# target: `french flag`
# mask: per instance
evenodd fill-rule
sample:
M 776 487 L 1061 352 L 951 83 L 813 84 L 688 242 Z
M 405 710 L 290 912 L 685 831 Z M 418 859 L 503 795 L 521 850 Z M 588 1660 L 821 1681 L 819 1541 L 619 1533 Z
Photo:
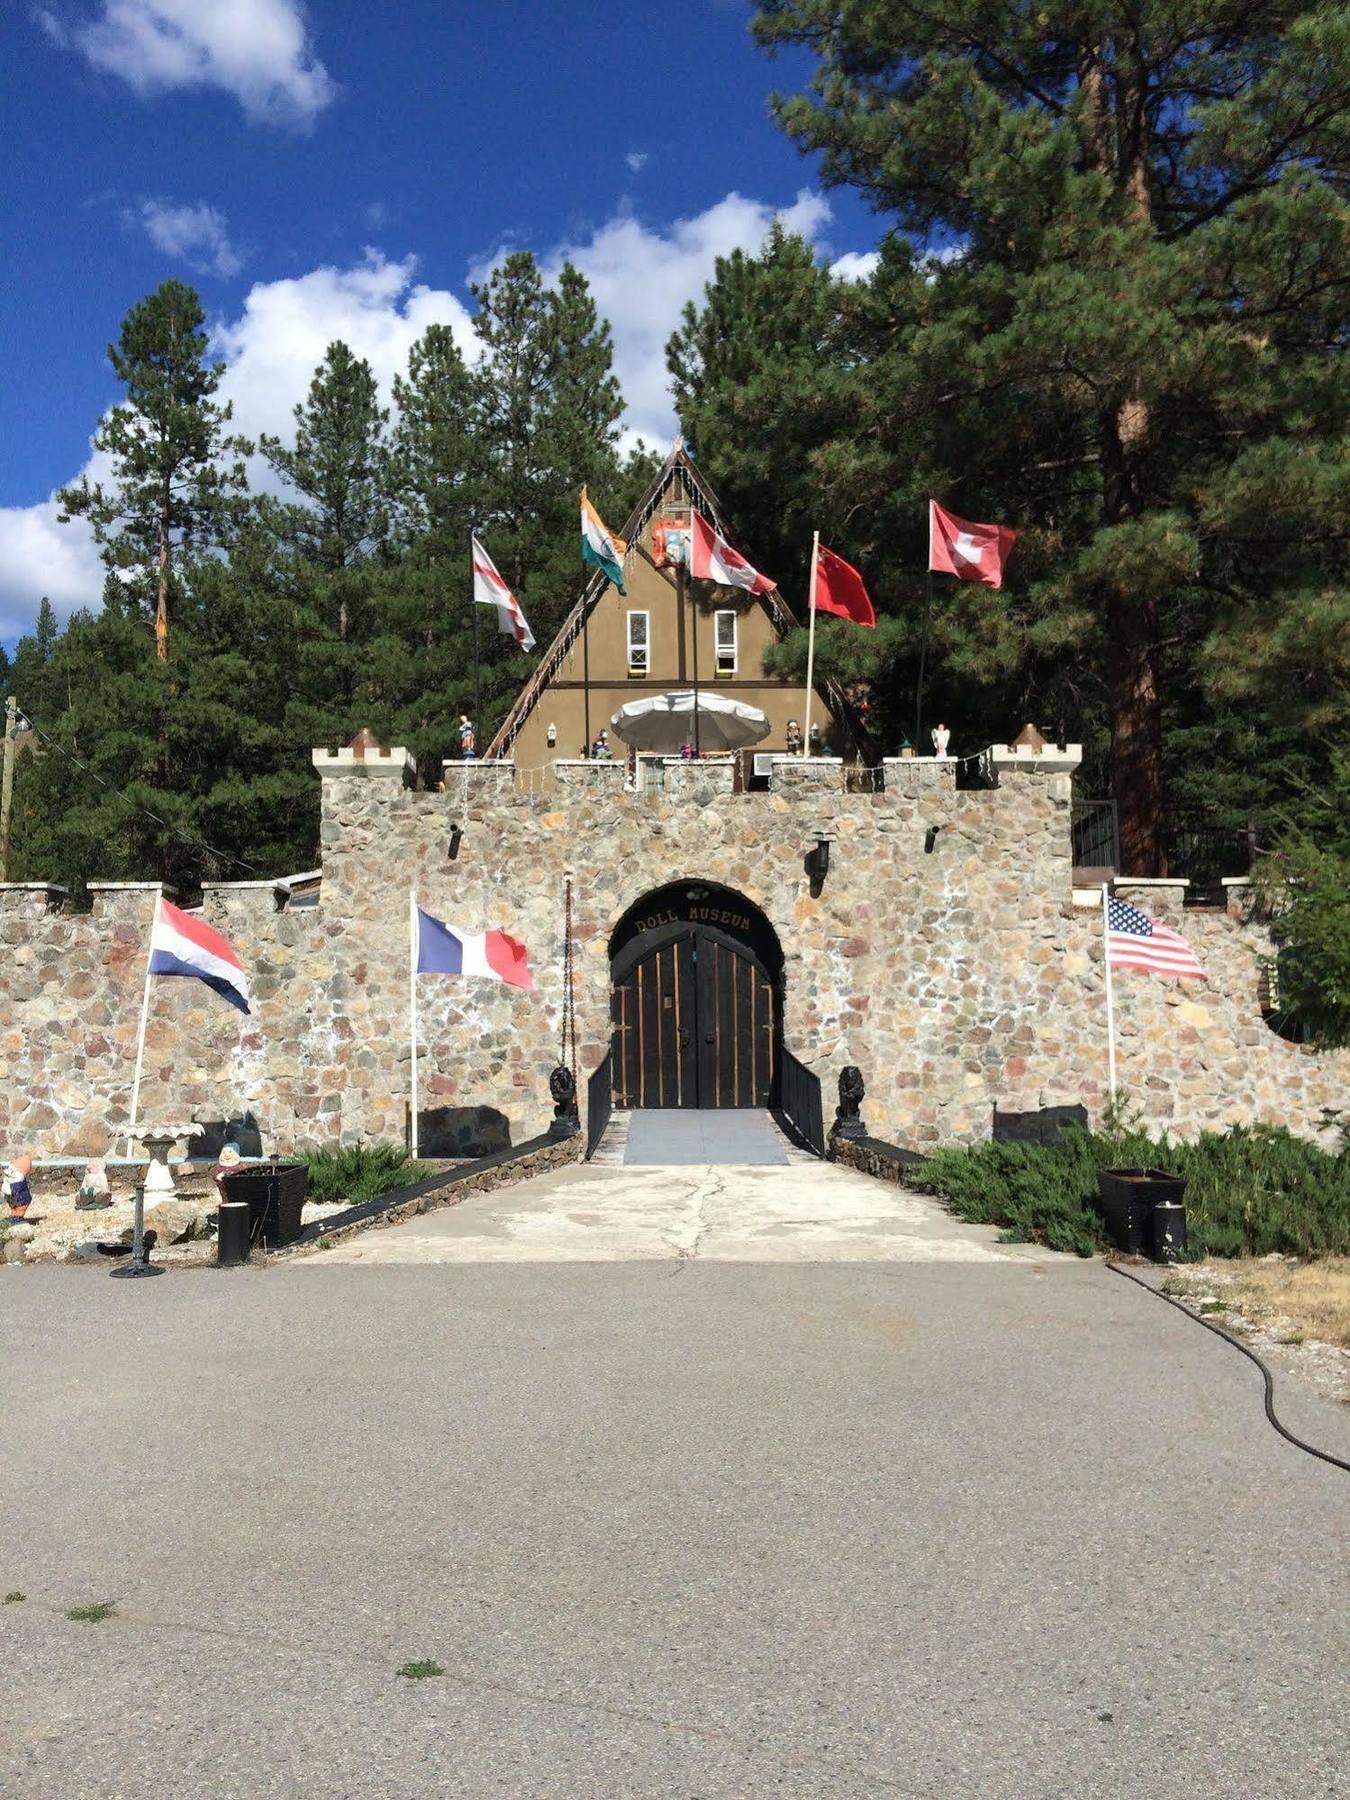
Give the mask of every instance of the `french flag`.
M 200 979 L 244 1013 L 250 1012 L 247 977 L 239 958 L 225 938 L 202 920 L 179 909 L 162 897 L 158 899 L 151 933 L 149 970 L 152 975 L 189 976 Z
M 415 972 L 485 977 L 525 989 L 533 988 L 525 943 L 501 931 L 471 933 L 448 925 L 416 907 L 415 911 L 416 939 Z

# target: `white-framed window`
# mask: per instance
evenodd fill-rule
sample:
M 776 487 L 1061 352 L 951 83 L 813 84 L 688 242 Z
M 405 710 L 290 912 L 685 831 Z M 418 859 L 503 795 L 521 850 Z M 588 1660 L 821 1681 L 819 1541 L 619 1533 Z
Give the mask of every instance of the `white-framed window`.
M 645 675 L 649 672 L 650 630 L 650 615 L 648 611 L 628 611 L 627 618 L 628 667 L 631 675 Z
M 733 610 L 717 610 L 714 615 L 715 660 L 717 675 L 735 675 L 737 660 L 737 613 Z

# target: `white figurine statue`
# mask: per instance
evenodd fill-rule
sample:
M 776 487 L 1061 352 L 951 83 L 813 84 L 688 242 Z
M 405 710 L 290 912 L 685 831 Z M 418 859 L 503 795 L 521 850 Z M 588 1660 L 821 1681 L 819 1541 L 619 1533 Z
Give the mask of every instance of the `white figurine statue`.
M 940 723 L 930 732 L 935 754 L 938 758 L 946 759 L 948 753 L 948 747 L 950 740 L 950 733 L 945 723 Z

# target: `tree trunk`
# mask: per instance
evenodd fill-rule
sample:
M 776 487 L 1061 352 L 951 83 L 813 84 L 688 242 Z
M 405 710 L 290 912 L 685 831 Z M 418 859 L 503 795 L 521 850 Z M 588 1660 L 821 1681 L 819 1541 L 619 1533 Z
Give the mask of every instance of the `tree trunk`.
M 159 662 L 168 661 L 169 641 L 170 540 L 167 512 L 168 504 L 167 497 L 159 522 L 159 547 L 155 631 L 156 653 Z
M 1167 871 L 1164 823 L 1166 801 L 1159 668 L 1159 636 L 1157 602 L 1117 589 L 1109 595 L 1106 608 L 1112 721 L 1111 785 L 1117 808 L 1121 873 L 1142 876 L 1165 876 Z M 1149 430 L 1148 404 L 1134 395 L 1105 414 L 1101 423 L 1105 515 L 1107 524 L 1120 524 L 1139 515 L 1143 504 L 1138 485 L 1138 459 Z
M 1120 872 L 1140 876 L 1167 875 L 1159 630 L 1157 601 L 1113 589 L 1106 598 L 1111 714 L 1111 785 L 1117 808 Z M 1090 166 L 1109 176 L 1136 221 L 1147 228 L 1151 222 L 1146 73 L 1136 46 L 1090 45 L 1079 56 L 1079 78 L 1085 101 L 1086 150 Z M 1104 519 L 1108 527 L 1141 517 L 1146 505 L 1143 472 L 1151 431 L 1150 407 L 1138 385 L 1133 385 L 1100 416 Z M 1115 98 L 1115 119 L 1111 118 L 1110 94 Z

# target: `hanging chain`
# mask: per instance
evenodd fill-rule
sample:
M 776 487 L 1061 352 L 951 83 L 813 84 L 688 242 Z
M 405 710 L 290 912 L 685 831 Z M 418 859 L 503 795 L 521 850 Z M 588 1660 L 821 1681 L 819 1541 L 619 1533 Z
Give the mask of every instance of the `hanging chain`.
M 577 1076 L 577 1058 L 575 1012 L 573 923 L 572 884 L 570 876 L 565 883 L 564 991 L 561 1026 L 560 1063 L 570 1069 L 575 1090 Z

